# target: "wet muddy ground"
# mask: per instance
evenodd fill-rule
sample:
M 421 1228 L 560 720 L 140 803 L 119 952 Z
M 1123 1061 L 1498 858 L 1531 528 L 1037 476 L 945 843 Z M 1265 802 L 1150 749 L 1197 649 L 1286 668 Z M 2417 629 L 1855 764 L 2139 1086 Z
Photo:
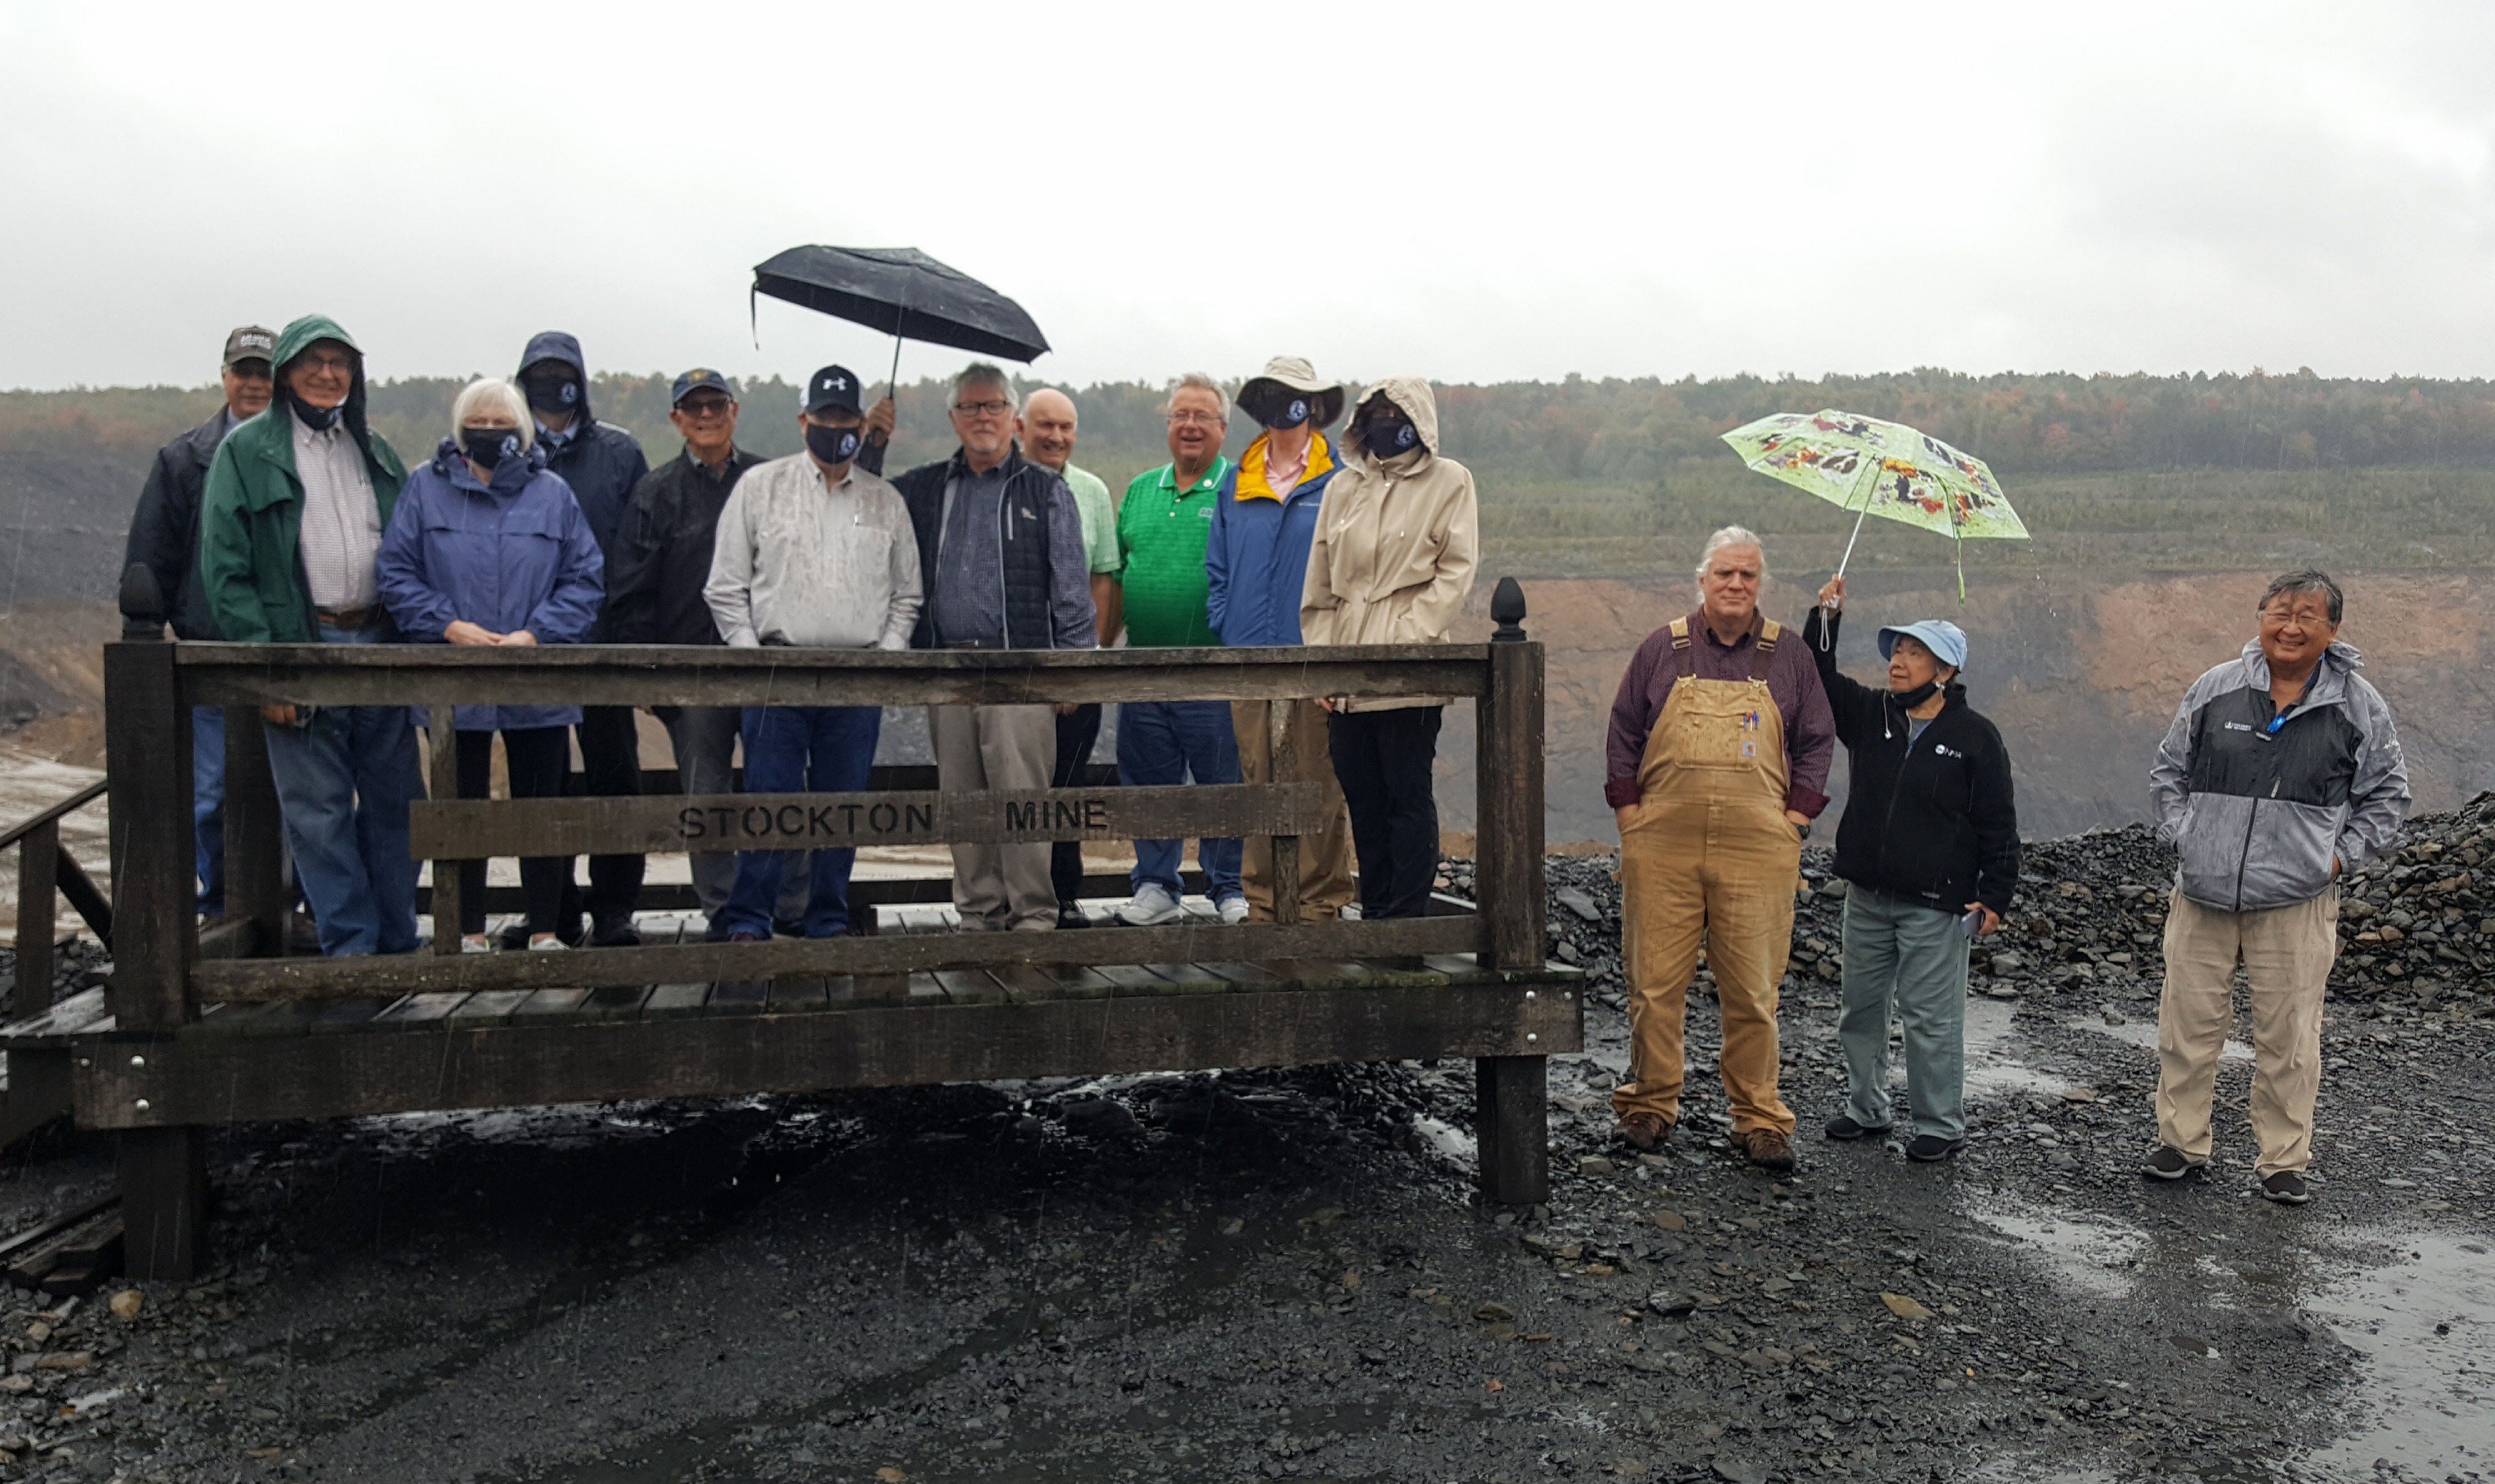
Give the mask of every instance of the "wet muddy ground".
M 215 1278 L 149 1288 L 135 1320 L 93 1301 L 0 1322 L 0 1478 L 415 1481 L 939 1480 L 2126 1479 L 2495 1479 L 2495 1236 L 2490 1236 L 2495 1021 L 2334 1006 L 2314 1205 L 2290 1211 L 2252 1198 L 2244 1060 L 2222 1071 L 2219 1156 L 2208 1178 L 2151 1187 L 2135 1170 L 2152 1136 L 2152 988 L 2110 980 L 1969 1003 L 1972 1146 L 1940 1167 L 1814 1136 L 1837 1105 L 1833 989 L 1805 973 L 1786 1003 L 1787 1090 L 1805 1131 L 1796 1176 L 1756 1174 L 1722 1150 L 1711 1006 L 1693 998 L 1693 1097 L 1671 1152 L 1640 1161 L 1603 1143 L 1625 1042 L 1617 1009 L 1590 1006 L 1588 1053 L 1553 1066 L 1554 1195 L 1546 1209 L 1487 1209 L 1472 1198 L 1469 1064 L 1370 1066 L 236 1128 L 216 1136 Z M 109 1182 L 103 1145 L 56 1135 L 16 1152 L 0 1182 L 0 1227 L 74 1202 Z M 1554 862 L 1555 886 L 1603 893 L 1597 864 Z

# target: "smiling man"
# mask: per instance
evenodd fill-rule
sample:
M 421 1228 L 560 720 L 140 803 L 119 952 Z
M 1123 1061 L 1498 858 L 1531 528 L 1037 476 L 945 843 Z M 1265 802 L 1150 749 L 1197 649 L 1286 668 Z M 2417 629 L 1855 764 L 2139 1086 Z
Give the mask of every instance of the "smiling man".
M 2258 604 L 2259 631 L 2240 655 L 2202 674 L 2182 701 L 2150 771 L 2153 807 L 2181 859 L 2165 933 L 2156 1104 L 2160 1144 L 2142 1166 L 2147 1177 L 2174 1181 L 2204 1168 L 2212 1149 L 2211 1109 L 2216 1068 L 2233 1017 L 2233 979 L 2239 962 L 2249 982 L 2256 1065 L 2248 1110 L 2259 1152 L 2254 1171 L 2264 1197 L 2285 1204 L 2304 1204 L 2321 1065 L 2320 1027 L 2326 978 L 2338 953 L 2338 882 L 2345 872 L 2388 850 L 2412 805 L 2403 756 L 2387 705 L 2361 676 L 2358 651 L 2337 641 L 2344 595 L 2327 574 L 2304 569 L 2274 578 Z
M 1723 1037 L 1719 1066 L 1734 1122 L 1734 1142 L 1753 1163 L 1771 1169 L 1791 1168 L 1794 1116 L 1778 1096 L 1777 993 L 1789 959 L 1801 841 L 1827 800 L 1824 789 L 1834 747 L 1834 721 L 1816 668 L 1802 647 L 1757 610 L 1767 569 L 1759 537 L 1736 525 L 1712 534 L 1696 568 L 1701 608 L 1650 635 L 1633 658 L 1617 693 L 1610 721 L 1606 792 L 1620 829 L 1623 943 L 1630 995 L 1630 1076 L 1614 1091 L 1617 1137 L 1645 1150 L 1667 1138 L 1680 1112 L 1686 993 L 1702 945 L 1716 984 Z

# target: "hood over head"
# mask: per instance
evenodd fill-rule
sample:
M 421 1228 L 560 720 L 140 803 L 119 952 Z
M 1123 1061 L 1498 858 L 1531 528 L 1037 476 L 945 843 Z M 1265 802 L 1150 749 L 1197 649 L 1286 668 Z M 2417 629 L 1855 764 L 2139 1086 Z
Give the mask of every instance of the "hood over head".
M 1355 424 L 1358 419 L 1358 409 L 1381 395 L 1403 412 L 1419 435 L 1425 457 L 1435 457 L 1439 451 L 1439 427 L 1434 398 L 1427 379 L 1415 377 L 1390 377 L 1365 386 L 1353 405 Z M 1346 435 L 1341 450 L 1348 456 L 1376 464 L 1355 435 Z
M 533 336 L 528 343 L 514 377 L 515 385 L 530 367 L 545 361 L 558 361 L 573 370 L 580 389 L 580 401 L 575 412 L 575 425 L 583 427 L 595 420 L 590 408 L 589 375 L 578 340 L 569 332 L 545 331 Z
M 306 315 L 288 323 L 275 340 L 272 370 L 279 390 L 271 409 L 291 416 L 291 395 L 286 384 L 287 367 L 314 344 L 323 340 L 337 341 L 354 352 L 355 359 L 351 389 L 342 407 L 340 420 L 370 458 L 371 440 L 366 419 L 367 384 L 361 347 L 334 320 L 323 315 Z

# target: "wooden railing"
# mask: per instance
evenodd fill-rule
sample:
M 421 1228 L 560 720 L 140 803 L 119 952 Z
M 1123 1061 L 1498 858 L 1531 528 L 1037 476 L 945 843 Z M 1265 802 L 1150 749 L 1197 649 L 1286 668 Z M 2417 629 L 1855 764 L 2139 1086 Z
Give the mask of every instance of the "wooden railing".
M 13 1014 L 22 1016 L 46 1009 L 51 1002 L 58 898 L 65 897 L 108 951 L 113 940 L 111 904 L 60 841 L 60 822 L 67 816 L 105 796 L 108 783 L 101 779 L 0 833 L 0 850 L 15 846 L 19 852 Z
M 245 646 L 123 642 L 107 651 L 108 746 L 115 816 L 126 821 L 113 1008 L 123 1029 L 178 1026 L 203 1004 L 434 991 L 612 986 L 803 975 L 882 976 L 1005 963 L 1088 964 L 1363 957 L 1471 953 L 1492 966 L 1542 966 L 1542 651 L 1514 630 L 1516 642 L 1352 648 L 898 652 L 591 646 L 510 651 L 425 646 Z M 461 801 L 437 754 L 433 799 L 414 808 L 416 853 L 433 861 L 438 954 L 340 959 L 280 958 L 284 889 L 257 707 L 264 705 L 431 707 L 442 738 L 453 704 L 755 705 L 973 705 L 1342 697 L 1473 699 L 1478 716 L 1476 913 L 1363 923 L 1298 921 L 1296 838 L 1320 827 L 1314 787 L 1280 785 L 954 793 Z M 458 954 L 455 861 L 478 856 L 1254 834 L 1275 840 L 1277 921 L 1267 924 L 1103 928 L 1082 933 L 867 937 L 619 949 L 566 954 Z M 203 704 L 229 709 L 228 895 L 237 942 L 202 953 L 191 913 L 189 715 Z

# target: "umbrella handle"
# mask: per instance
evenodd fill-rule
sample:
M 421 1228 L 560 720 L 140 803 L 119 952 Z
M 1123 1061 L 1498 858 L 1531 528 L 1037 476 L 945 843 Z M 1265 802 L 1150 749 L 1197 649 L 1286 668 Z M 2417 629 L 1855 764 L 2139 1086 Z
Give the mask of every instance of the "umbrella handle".
M 1867 517 L 1868 502 L 1867 498 L 1864 507 L 1858 514 L 1858 518 L 1839 564 L 1835 576 L 1842 577 L 1848 564 L 1864 521 Z M 1824 652 L 1831 648 L 1829 628 L 1835 610 L 1822 604 L 1823 621 L 1819 646 Z

